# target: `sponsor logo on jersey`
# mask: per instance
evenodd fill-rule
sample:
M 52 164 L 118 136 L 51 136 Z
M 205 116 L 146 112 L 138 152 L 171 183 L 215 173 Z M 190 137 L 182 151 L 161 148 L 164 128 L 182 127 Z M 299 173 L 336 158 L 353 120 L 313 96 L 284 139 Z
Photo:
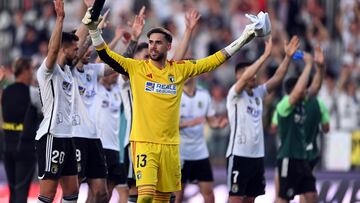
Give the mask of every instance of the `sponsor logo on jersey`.
M 164 94 L 176 95 L 177 92 L 176 85 L 172 84 L 163 84 L 152 82 L 146 81 L 145 84 L 145 91 L 147 92 L 151 92 L 155 93 Z

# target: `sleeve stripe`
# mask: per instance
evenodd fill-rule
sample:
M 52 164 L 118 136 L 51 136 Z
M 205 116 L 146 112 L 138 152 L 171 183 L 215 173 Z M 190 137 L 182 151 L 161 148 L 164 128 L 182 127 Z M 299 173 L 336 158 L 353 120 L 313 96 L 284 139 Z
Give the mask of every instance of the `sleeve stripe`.
M 106 47 L 102 48 L 104 49 L 97 49 L 97 52 L 101 60 L 107 64 L 115 71 L 123 75 L 128 76 L 129 76 L 128 74 L 120 64 L 108 54 Z

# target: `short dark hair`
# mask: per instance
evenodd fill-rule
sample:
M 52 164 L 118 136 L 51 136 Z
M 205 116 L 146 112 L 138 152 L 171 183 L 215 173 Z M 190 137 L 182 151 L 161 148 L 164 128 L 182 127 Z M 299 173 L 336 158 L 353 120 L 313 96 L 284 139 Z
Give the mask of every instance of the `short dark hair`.
M 15 77 L 17 77 L 21 74 L 24 73 L 22 72 L 31 68 L 31 59 L 29 58 L 23 57 L 21 57 L 17 59 L 14 64 L 14 73 Z
M 235 73 L 236 73 L 241 70 L 251 65 L 253 63 L 248 61 L 246 62 L 242 62 L 238 63 L 235 67 Z
M 144 42 L 142 42 L 138 44 L 136 50 L 135 49 L 135 54 L 139 53 L 140 52 L 144 49 L 148 49 L 148 43 Z
M 77 35 L 73 32 L 62 32 L 62 46 L 67 46 L 73 42 L 74 41 L 78 41 L 79 39 Z
M 150 35 L 154 33 L 159 33 L 164 35 L 166 40 L 170 43 L 172 42 L 172 34 L 170 33 L 171 32 L 161 27 L 156 27 L 158 28 L 153 28 L 147 33 L 147 37 L 150 38 Z

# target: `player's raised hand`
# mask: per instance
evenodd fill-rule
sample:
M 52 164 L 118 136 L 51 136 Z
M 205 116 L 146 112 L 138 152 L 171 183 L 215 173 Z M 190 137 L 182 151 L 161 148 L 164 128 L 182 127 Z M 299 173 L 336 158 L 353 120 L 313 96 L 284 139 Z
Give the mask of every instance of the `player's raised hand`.
M 143 6 L 139 12 L 138 15 L 136 15 L 133 22 L 131 26 L 132 30 L 131 35 L 133 40 L 137 41 L 141 35 L 144 27 L 145 21 L 145 6 Z
M 58 18 L 64 18 L 65 16 L 64 8 L 64 4 L 63 0 L 54 0 L 54 6 L 57 17 Z
M 5 67 L 1 65 L 0 68 L 0 82 L 4 80 L 3 79 L 5 78 Z
M 87 8 L 92 7 L 92 5 L 93 5 L 95 0 L 85 0 L 83 1 Z
M 271 34 L 269 38 L 266 42 L 265 40 L 265 47 L 264 54 L 267 58 L 268 57 L 271 55 L 272 47 L 272 37 Z
M 84 18 L 83 16 L 82 23 L 90 30 L 95 30 L 97 29 L 99 24 L 102 20 L 102 17 L 100 16 L 97 21 L 92 21 L 91 17 L 91 13 L 92 7 L 89 7 L 86 12 Z
M 304 56 L 303 59 L 306 65 L 308 65 L 312 64 L 313 60 L 313 58 L 311 54 L 306 52 L 304 52 Z
M 128 32 L 127 32 L 125 28 L 121 26 L 117 26 L 115 31 L 114 38 L 118 39 L 120 40 L 121 38 L 121 41 L 125 44 L 129 43 L 129 42 L 131 38 L 131 34 Z
M 297 36 L 293 36 L 290 41 L 291 42 L 287 43 L 285 41 L 284 50 L 286 55 L 291 58 L 299 47 L 300 45 L 300 41 L 298 37 Z
M 105 29 L 107 27 L 108 23 L 107 18 L 109 14 L 110 10 L 111 9 L 108 9 L 101 18 L 101 20 L 98 26 L 99 29 Z
M 186 28 L 191 29 L 189 30 L 193 30 L 196 25 L 197 25 L 198 21 L 199 20 L 201 16 L 197 10 L 195 9 L 191 9 L 187 12 L 186 12 L 185 16 L 185 20 Z
M 320 46 L 321 45 L 317 45 L 315 48 L 314 59 L 314 61 L 317 66 L 317 67 L 321 68 L 324 67 L 324 63 L 325 59 L 324 53 Z

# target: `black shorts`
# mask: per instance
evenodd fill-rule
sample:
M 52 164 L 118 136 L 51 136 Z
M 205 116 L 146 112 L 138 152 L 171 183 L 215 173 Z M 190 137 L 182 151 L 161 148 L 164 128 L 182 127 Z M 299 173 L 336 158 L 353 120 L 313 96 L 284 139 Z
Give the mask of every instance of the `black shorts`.
M 311 169 L 312 172 L 318 163 L 320 159 L 319 157 L 316 158 L 312 160 L 309 160 L 309 165 Z
M 197 160 L 184 160 L 184 161 L 181 172 L 181 179 L 182 183 L 204 182 L 211 182 L 213 181 L 213 177 L 212 170 L 210 163 L 209 158 L 205 158 L 207 159 Z
M 107 178 L 107 169 L 104 151 L 103 152 L 102 144 L 100 139 L 93 139 L 74 137 L 74 141 L 76 149 L 76 154 L 77 166 L 78 176 L 82 178 L 94 179 L 97 178 Z
M 38 179 L 58 179 L 62 176 L 68 176 L 77 175 L 77 166 L 75 148 L 74 142 L 72 138 L 57 138 L 51 134 L 47 134 L 40 138 L 42 139 L 36 141 L 36 152 L 38 160 Z
M 127 187 L 127 177 L 125 165 L 124 163 L 120 163 L 120 158 L 119 154 L 120 152 L 115 150 L 105 149 L 104 150 L 104 151 L 106 159 L 107 171 L 108 171 L 107 180 L 112 182 L 116 184 L 114 185 L 126 185 Z
M 284 199 L 291 200 L 293 199 L 295 195 L 310 192 L 316 192 L 315 181 L 311 168 L 308 161 L 304 160 L 284 158 L 277 161 L 279 178 L 279 192 L 278 196 Z
M 265 194 L 265 187 L 264 166 L 264 162 L 263 158 L 252 158 L 236 156 L 232 155 L 227 160 L 227 171 L 229 194 L 231 196 L 237 196 L 256 197 Z
M 127 183 L 129 187 L 137 185 L 136 184 L 136 180 L 134 174 L 133 163 L 131 159 L 131 150 L 129 150 L 130 146 L 130 143 L 129 145 L 125 147 L 124 154 L 124 163 L 126 171 L 127 177 Z

